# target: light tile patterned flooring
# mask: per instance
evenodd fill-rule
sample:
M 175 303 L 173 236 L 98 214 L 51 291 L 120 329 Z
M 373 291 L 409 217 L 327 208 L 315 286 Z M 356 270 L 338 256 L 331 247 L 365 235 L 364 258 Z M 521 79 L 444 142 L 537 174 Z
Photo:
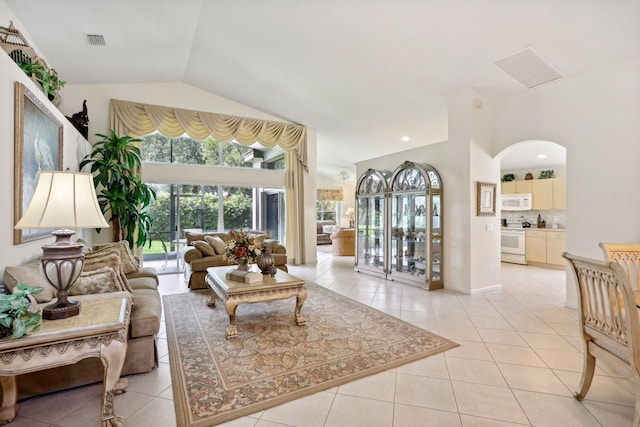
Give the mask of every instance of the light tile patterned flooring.
M 440 354 L 224 424 L 229 427 L 325 426 L 371 427 L 462 426 L 466 427 L 549 426 L 631 426 L 635 404 L 631 382 L 604 366 L 598 365 L 594 382 L 586 400 L 580 403 L 571 396 L 580 381 L 582 359 L 576 310 L 564 308 L 565 274 L 561 271 L 502 264 L 501 282 L 504 289 L 470 296 L 443 290 L 431 292 L 353 272 L 353 257 L 332 257 L 329 246 L 319 247 L 318 265 L 290 266 L 292 274 L 323 286 L 458 342 L 460 347 Z M 159 334 L 160 367 L 151 373 L 129 376 L 129 392 L 116 397 L 116 409 L 130 427 L 167 427 L 176 425 L 171 386 L 165 329 Z M 100 384 L 34 398 L 22 402 L 19 415 L 11 426 L 98 426 Z M 161 294 L 187 292 L 181 275 L 162 275 Z

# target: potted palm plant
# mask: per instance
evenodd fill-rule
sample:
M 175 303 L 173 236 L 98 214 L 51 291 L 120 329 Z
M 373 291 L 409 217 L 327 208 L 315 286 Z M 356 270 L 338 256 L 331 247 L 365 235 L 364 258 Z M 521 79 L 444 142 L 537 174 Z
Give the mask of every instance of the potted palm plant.
M 156 194 L 155 190 L 143 182 L 139 175 L 141 164 L 140 149 L 137 144 L 141 143 L 141 139 L 136 139 L 129 136 L 119 136 L 112 130 L 109 135 L 96 134 L 101 140 L 93 144 L 93 151 L 80 162 L 80 169 L 89 166 L 94 178 L 94 183 L 98 192 L 97 196 L 102 212 L 112 225 L 113 241 L 127 240 L 131 248 L 143 246 L 149 238 L 152 222 L 152 218 L 148 212 L 149 205 L 155 200 Z

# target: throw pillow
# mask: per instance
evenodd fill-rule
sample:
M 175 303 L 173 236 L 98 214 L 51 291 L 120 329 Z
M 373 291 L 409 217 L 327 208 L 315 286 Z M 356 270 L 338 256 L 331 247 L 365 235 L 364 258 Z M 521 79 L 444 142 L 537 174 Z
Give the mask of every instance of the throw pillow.
M 83 271 L 69 290 L 69 295 L 83 295 L 104 293 L 108 293 L 125 290 L 121 287 L 118 275 L 111 267 L 105 267 L 91 271 Z
M 266 237 L 266 234 L 248 234 L 248 237 L 254 239 L 254 243 L 256 247 L 261 248 Z
M 123 240 L 118 242 L 103 244 L 95 244 L 93 252 L 97 252 L 105 250 L 110 250 L 114 249 L 118 251 L 121 259 L 124 273 L 128 274 L 136 272 L 140 269 L 137 261 L 133 255 L 126 240 Z
M 109 251 L 105 251 L 91 252 L 86 255 L 83 271 L 93 271 L 105 267 L 110 267 L 116 272 L 120 279 L 120 285 L 123 289 L 128 291 L 133 295 L 133 290 L 129 284 L 123 270 L 121 259 L 118 251 L 114 250 Z
M 43 292 L 32 295 L 38 303 L 46 303 L 57 297 L 57 291 L 47 280 L 41 270 L 41 264 L 40 259 L 31 263 L 15 267 L 6 267 L 4 275 L 4 280 L 8 289 L 12 291 L 16 288 L 18 282 L 31 286 L 37 286 L 43 288 Z
M 333 226 L 331 225 L 323 225 L 322 228 L 322 232 L 325 234 L 331 234 L 333 231 Z
M 215 254 L 216 254 L 220 255 L 225 253 L 227 246 L 226 242 L 221 238 L 218 236 L 205 236 L 205 239 L 208 244 L 215 250 Z
M 206 256 L 212 256 L 216 254 L 215 249 L 207 242 L 203 240 L 201 241 L 195 241 L 191 243 L 191 244 Z

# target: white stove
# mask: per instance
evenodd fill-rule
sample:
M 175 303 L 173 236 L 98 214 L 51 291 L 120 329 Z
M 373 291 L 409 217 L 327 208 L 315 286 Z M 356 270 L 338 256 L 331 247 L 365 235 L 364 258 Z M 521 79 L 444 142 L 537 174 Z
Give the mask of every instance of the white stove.
M 526 265 L 526 255 L 525 250 L 526 246 L 525 235 L 525 231 L 522 219 L 506 219 L 506 227 L 503 227 L 501 231 L 501 261 L 504 262 Z

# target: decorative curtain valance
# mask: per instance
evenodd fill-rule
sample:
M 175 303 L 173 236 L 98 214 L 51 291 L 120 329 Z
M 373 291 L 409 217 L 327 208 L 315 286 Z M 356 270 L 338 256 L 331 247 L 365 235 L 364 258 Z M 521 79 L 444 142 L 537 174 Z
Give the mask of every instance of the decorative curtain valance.
M 317 189 L 317 201 L 343 201 L 344 197 L 343 196 L 343 189 Z
M 169 137 L 178 137 L 186 133 L 192 138 L 199 140 L 205 139 L 210 135 L 221 141 L 236 141 L 247 146 L 257 142 L 269 148 L 277 145 L 285 151 L 285 192 L 287 222 L 286 227 L 287 248 L 295 264 L 302 264 L 306 262 L 304 250 L 306 244 L 304 234 L 304 172 L 308 173 L 306 144 L 307 130 L 303 125 L 263 120 L 173 108 L 112 99 L 110 103 L 110 128 L 120 135 L 139 137 L 149 134 L 157 130 Z
M 235 140 L 244 145 L 248 145 L 258 142 L 266 147 L 271 148 L 277 145 L 285 151 L 295 150 L 302 142 L 306 142 L 306 127 L 302 125 L 233 116 L 145 104 L 111 99 L 112 122 L 116 121 L 125 128 L 115 129 L 118 134 L 123 134 L 141 136 L 149 134 L 157 130 L 166 136 L 174 138 L 186 133 L 193 139 L 202 140 L 211 135 L 220 141 L 228 141 Z M 299 156 L 298 160 L 307 168 L 306 159 Z

